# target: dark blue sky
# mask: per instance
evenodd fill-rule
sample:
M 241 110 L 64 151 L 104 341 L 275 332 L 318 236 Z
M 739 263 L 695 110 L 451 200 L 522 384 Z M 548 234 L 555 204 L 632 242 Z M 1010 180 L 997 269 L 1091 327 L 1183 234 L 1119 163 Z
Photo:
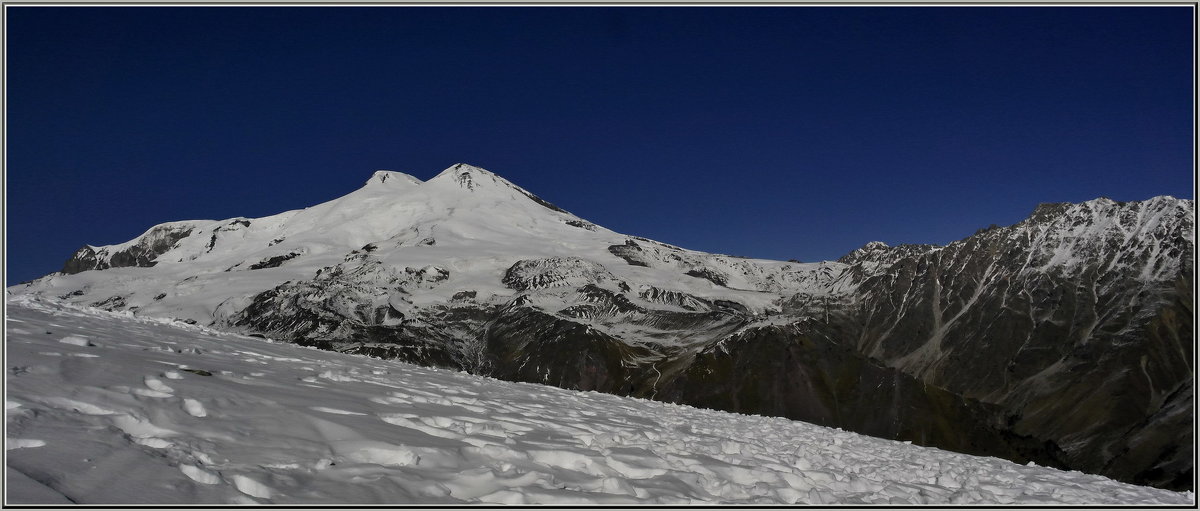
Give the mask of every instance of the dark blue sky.
M 427 179 L 457 161 L 485 167 L 574 213 L 612 229 L 704 251 L 778 259 L 831 260 L 869 241 L 947 244 L 991 223 L 1006 225 L 1022 220 L 1039 202 L 1142 199 L 1164 194 L 1192 198 L 1192 7 L 749 8 L 451 8 L 381 7 L 335 8 L 62 8 L 9 6 L 7 13 L 7 275 L 9 285 L 57 270 L 78 246 L 125 242 L 158 222 L 264 216 L 329 200 L 358 188 L 375 169 L 392 169 Z

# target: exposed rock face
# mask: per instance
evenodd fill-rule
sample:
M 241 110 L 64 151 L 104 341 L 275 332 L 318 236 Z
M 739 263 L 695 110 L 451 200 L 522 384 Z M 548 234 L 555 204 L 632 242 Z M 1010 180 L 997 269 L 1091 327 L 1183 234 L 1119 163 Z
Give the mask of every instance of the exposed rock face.
M 1190 485 L 1191 469 L 1169 472 L 1161 467 L 1179 467 L 1192 457 L 1190 440 L 1183 440 L 1183 429 L 1161 426 L 1183 400 L 1190 400 L 1194 372 L 1191 304 L 1193 207 L 1162 198 L 1140 203 L 1117 203 L 1103 199 L 1078 205 L 1040 206 L 1030 219 L 1010 227 L 991 229 L 943 248 L 878 257 L 879 265 L 861 283 L 844 321 L 827 325 L 865 354 L 929 383 L 970 398 L 1000 405 L 1015 415 L 1014 432 L 1052 440 L 1063 447 L 1070 467 L 1145 483 L 1177 488 Z M 1129 457 L 1132 438 L 1158 454 L 1139 453 L 1138 462 Z
M 608 247 L 608 251 L 614 255 L 623 259 L 630 265 L 638 266 L 649 267 L 650 265 L 641 247 L 634 240 L 630 239 L 621 245 L 612 245 Z
M 155 265 L 157 257 L 174 247 L 177 242 L 189 236 L 193 230 L 191 225 L 165 224 L 153 228 L 131 245 L 117 250 L 111 250 L 107 247 L 98 248 L 86 245 L 78 250 L 64 265 L 61 273 L 72 274 L 84 271 L 120 267 L 151 267 Z
M 534 260 L 521 260 L 514 264 L 506 271 L 502 281 L 508 287 L 520 291 L 562 287 L 579 287 L 589 284 L 617 280 L 614 276 L 597 263 L 578 258 L 550 258 Z
M 627 395 L 644 385 L 647 368 L 629 364 L 633 361 L 656 355 L 653 351 L 645 347 L 630 345 L 619 339 L 584 324 L 554 316 L 530 307 L 517 307 L 497 316 L 489 326 L 485 356 L 489 358 L 490 375 L 507 380 L 547 384 L 575 390 L 590 390 Z
M 272 268 L 280 266 L 287 261 L 302 254 L 295 252 L 290 252 L 290 253 L 277 256 L 273 256 L 251 265 L 246 269 L 251 270 L 255 270 L 267 268 Z
M 258 295 L 226 320 L 231 326 L 246 327 L 271 337 L 289 339 L 300 344 L 319 348 L 386 358 L 396 358 L 424 365 L 459 369 L 474 368 L 468 356 L 479 357 L 462 344 L 473 335 L 478 336 L 490 311 L 470 305 L 452 304 L 416 311 L 404 297 L 406 286 L 413 290 L 434 285 L 445 271 L 439 268 L 411 269 L 400 272 L 389 271 L 375 261 L 361 266 L 333 266 L 310 282 L 287 283 Z
M 727 410 L 786 417 L 834 427 L 839 427 L 879 437 L 907 441 L 972 454 L 999 456 L 1022 463 L 1033 461 L 1042 465 L 1064 467 L 1063 454 L 1055 443 L 1014 433 L 1004 409 L 962 396 L 919 380 L 895 369 L 884 367 L 850 348 L 809 333 L 803 325 L 763 327 L 742 331 L 696 354 L 685 370 L 659 390 L 657 397 L 680 402 L 697 402 Z
M 1174 489 L 1192 489 L 1194 202 L 1164 197 L 1129 204 L 1106 200 L 1039 206 L 1026 221 L 1007 227 L 991 226 L 949 246 L 868 244 L 835 261 L 808 263 L 757 260 L 703 253 L 613 232 L 571 215 L 486 170 L 458 164 L 425 183 L 397 172 L 379 171 L 359 192 L 318 206 L 262 219 L 167 223 L 124 245 L 82 248 L 60 273 L 14 290 L 122 310 L 177 317 L 178 311 L 195 310 L 189 320 L 324 348 L 460 369 L 507 379 L 672 401 L 745 413 L 776 415 L 947 449 L 1098 473 L 1122 480 Z M 140 279 L 76 280 L 67 274 L 122 266 L 143 267 Z
M 693 277 L 700 278 L 707 280 L 718 286 L 726 286 L 727 280 L 726 276 L 717 271 L 707 268 L 691 269 L 684 273 L 685 275 Z

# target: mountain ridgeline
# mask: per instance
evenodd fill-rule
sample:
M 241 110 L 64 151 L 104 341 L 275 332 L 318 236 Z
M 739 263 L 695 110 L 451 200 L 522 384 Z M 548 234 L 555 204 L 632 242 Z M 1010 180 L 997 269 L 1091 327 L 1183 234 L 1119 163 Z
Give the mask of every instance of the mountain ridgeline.
M 1194 201 L 1163 197 L 1132 203 L 1098 199 L 1079 204 L 1042 204 L 1022 223 L 986 229 L 947 246 L 868 244 L 836 261 L 805 263 L 759 260 L 703 253 L 609 230 L 574 215 L 485 170 L 460 163 L 425 182 L 397 172 L 379 171 L 360 190 L 326 203 L 269 217 L 163 223 L 124 245 L 81 248 L 58 273 L 9 289 L 9 293 L 37 295 L 142 315 L 166 317 L 328 349 L 464 370 L 503 379 L 648 398 L 737 412 L 778 416 L 951 450 L 1096 473 L 1129 482 L 1178 490 L 1193 489 Z

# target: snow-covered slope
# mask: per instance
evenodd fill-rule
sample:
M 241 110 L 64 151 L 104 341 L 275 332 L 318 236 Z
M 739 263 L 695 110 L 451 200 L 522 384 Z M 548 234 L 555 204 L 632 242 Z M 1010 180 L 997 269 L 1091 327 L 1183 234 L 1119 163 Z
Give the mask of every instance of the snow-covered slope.
M 749 259 L 699 252 L 609 230 L 562 210 L 487 170 L 459 163 L 424 183 L 400 172 L 377 171 L 360 190 L 329 202 L 268 217 L 166 223 L 125 244 L 81 248 L 59 272 L 7 290 L 13 296 L 50 298 L 148 317 L 167 318 L 344 352 L 367 354 L 501 378 L 792 418 L 920 444 L 1101 473 L 1128 481 L 1178 489 L 1193 488 L 1193 349 L 1194 201 L 1163 197 L 1133 203 L 1098 199 L 1079 204 L 1043 204 L 1018 225 L 988 228 L 946 246 L 868 244 L 836 261 L 805 263 Z
M 1100 477 L 920 447 L 782 419 L 732 414 L 610 395 L 507 382 L 397 362 L 322 351 L 183 324 L 24 298 L 6 303 L 6 504 L 449 504 L 460 503 L 615 504 L 778 503 L 827 504 L 1057 504 L 1194 505 L 1194 495 L 1129 485 Z
M 576 217 L 486 170 L 459 163 L 425 182 L 398 172 L 378 171 L 355 193 L 308 208 L 258 219 L 236 218 L 217 221 L 184 221 L 158 225 L 129 243 L 100 247 L 84 246 L 65 267 L 65 272 L 39 280 L 22 291 L 47 296 L 57 293 L 75 303 L 95 304 L 160 317 L 188 318 L 207 325 L 240 310 L 252 297 L 287 281 L 309 281 L 317 271 L 345 263 L 378 262 L 385 271 L 371 276 L 373 286 L 406 279 L 405 269 L 427 272 L 418 278 L 429 282 L 404 300 L 394 299 L 387 303 L 402 312 L 416 304 L 448 302 L 457 292 L 474 291 L 477 302 L 505 303 L 518 293 L 499 278 L 518 261 L 548 261 L 538 282 L 528 287 L 540 289 L 590 282 L 615 290 L 621 280 L 683 292 L 702 298 L 734 298 L 756 309 L 765 309 L 776 296 L 759 290 L 804 287 L 817 265 L 744 260 L 684 250 L 647 240 L 638 241 Z M 610 270 L 603 275 L 582 274 L 558 281 L 554 262 L 574 260 L 582 254 L 604 264 Z M 627 264 L 609 247 L 628 247 L 647 263 Z M 680 280 L 689 270 L 703 276 Z M 707 276 L 718 276 L 723 285 L 714 285 Z M 430 283 L 430 271 L 441 275 Z M 105 273 L 88 273 L 92 269 L 105 269 Z

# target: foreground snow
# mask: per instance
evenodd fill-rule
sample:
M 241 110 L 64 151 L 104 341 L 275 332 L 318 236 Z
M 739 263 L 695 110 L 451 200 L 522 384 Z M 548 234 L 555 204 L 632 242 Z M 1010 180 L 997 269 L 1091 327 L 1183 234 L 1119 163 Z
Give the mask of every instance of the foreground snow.
M 508 382 L 393 362 L 321 351 L 193 327 L 26 299 L 7 303 L 6 503 L 551 503 L 763 503 L 936 504 L 941 503 L 1194 504 L 1194 495 L 1123 484 L 1101 477 L 925 448 L 782 419 L 739 415 L 614 396 Z

